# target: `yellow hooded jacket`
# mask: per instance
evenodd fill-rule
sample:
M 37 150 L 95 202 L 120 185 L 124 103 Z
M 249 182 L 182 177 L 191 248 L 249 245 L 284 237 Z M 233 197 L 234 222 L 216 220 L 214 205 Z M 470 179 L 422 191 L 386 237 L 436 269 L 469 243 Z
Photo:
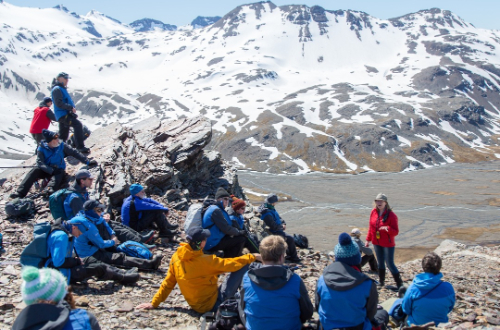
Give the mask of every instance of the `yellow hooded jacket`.
M 251 254 L 247 254 L 236 258 L 220 258 L 213 255 L 205 255 L 202 250 L 195 251 L 186 243 L 181 243 L 180 246 L 171 258 L 169 270 L 158 291 L 153 298 L 152 305 L 156 308 L 167 298 L 177 283 L 179 284 L 180 291 L 192 309 L 199 313 L 204 313 L 211 310 L 215 304 L 218 294 L 218 275 L 228 272 L 234 272 L 255 261 L 255 257 Z

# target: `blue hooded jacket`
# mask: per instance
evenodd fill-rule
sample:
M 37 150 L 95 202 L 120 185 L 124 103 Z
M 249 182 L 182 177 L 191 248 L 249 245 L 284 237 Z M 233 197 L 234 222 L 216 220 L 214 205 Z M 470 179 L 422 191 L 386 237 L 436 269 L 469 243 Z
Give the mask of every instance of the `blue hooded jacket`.
M 75 248 L 80 258 L 90 257 L 100 249 L 105 249 L 114 246 L 115 242 L 112 240 L 103 240 L 99 233 L 98 229 L 92 222 L 88 220 L 81 213 L 72 219 L 73 220 L 78 219 L 87 230 L 75 239 Z
M 69 284 L 71 273 L 71 268 L 58 268 L 65 263 L 66 259 L 72 257 L 74 245 L 74 240 L 70 241 L 69 237 L 67 232 L 71 232 L 71 226 L 65 226 L 66 232 L 62 230 L 56 230 L 52 232 L 49 236 L 47 240 L 47 246 L 49 250 L 50 255 L 49 259 L 45 262 L 45 267 L 53 267 L 59 270 L 67 279 Z
M 221 210 L 224 218 L 231 227 L 232 222 L 228 214 L 225 210 L 221 202 L 217 202 L 215 205 L 211 205 L 206 211 L 203 217 L 202 222 L 202 227 L 210 230 L 211 234 L 207 239 L 207 241 L 204 250 L 208 251 L 217 245 L 226 234 L 216 225 L 212 218 L 213 213 L 217 210 Z
M 155 210 L 159 210 L 168 211 L 168 208 L 164 206 L 160 203 L 152 199 L 148 198 L 140 198 L 136 196 L 131 195 L 124 200 L 121 211 L 121 220 L 123 225 L 130 226 L 130 210 L 132 198 L 134 199 L 135 208 L 138 213 L 138 219 L 142 219 L 142 211 Z
M 51 167 L 56 166 L 61 169 L 65 169 L 66 167 L 64 148 L 64 143 L 60 143 L 58 147 L 54 148 L 50 148 L 46 142 L 42 141 L 39 146 L 37 150 L 42 152 L 44 156 L 44 164 Z
M 443 276 L 442 273 L 435 275 L 431 273 L 421 273 L 416 276 L 405 294 L 402 305 L 403 310 L 408 316 L 408 324 L 422 325 L 434 321 L 436 325 L 448 322 L 448 315 L 453 309 L 455 302 L 455 291 L 450 283 L 441 281 Z

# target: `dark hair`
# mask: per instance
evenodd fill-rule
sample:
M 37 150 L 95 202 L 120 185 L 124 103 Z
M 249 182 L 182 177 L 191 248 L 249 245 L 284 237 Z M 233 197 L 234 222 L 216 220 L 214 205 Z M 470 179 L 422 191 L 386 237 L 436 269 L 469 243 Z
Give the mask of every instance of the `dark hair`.
M 437 254 L 433 252 L 430 252 L 426 254 L 422 260 L 422 267 L 425 273 L 431 273 L 435 275 L 439 274 L 442 266 L 442 259 Z
M 86 178 L 79 178 L 81 179 L 76 179 L 77 185 L 80 186 L 82 185 L 82 181 L 88 179 Z
M 195 251 L 199 251 L 201 249 L 200 244 L 201 246 L 202 241 L 192 241 L 188 239 L 188 243 L 193 250 Z

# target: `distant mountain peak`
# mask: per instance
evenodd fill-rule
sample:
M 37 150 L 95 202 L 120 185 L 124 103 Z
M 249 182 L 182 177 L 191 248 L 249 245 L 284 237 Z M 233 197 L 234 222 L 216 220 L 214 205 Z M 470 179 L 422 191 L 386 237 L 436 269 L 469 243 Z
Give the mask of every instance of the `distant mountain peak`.
M 69 13 L 69 11 L 64 5 L 60 4 L 53 7 L 55 9 L 61 10 L 61 11 Z
M 134 21 L 128 25 L 133 28 L 136 32 L 142 32 L 153 31 L 157 29 L 159 29 L 165 31 L 173 31 L 177 30 L 177 26 L 164 23 L 161 21 L 149 18 L 145 18 Z
M 198 16 L 189 24 L 195 28 L 202 28 L 213 24 L 222 18 L 219 16 L 214 16 L 210 17 L 204 16 Z

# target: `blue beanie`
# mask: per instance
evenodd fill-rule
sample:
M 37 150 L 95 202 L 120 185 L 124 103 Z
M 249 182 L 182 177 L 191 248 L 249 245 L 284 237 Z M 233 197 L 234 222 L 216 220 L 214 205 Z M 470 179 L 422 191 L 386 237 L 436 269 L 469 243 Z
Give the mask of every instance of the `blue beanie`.
M 350 266 L 357 266 L 361 264 L 361 256 L 358 245 L 352 241 L 350 235 L 346 233 L 339 234 L 339 244 L 336 245 L 334 251 L 336 261 L 345 263 Z
M 135 195 L 144 189 L 142 185 L 138 184 L 132 184 L 129 189 L 131 194 L 131 195 Z

